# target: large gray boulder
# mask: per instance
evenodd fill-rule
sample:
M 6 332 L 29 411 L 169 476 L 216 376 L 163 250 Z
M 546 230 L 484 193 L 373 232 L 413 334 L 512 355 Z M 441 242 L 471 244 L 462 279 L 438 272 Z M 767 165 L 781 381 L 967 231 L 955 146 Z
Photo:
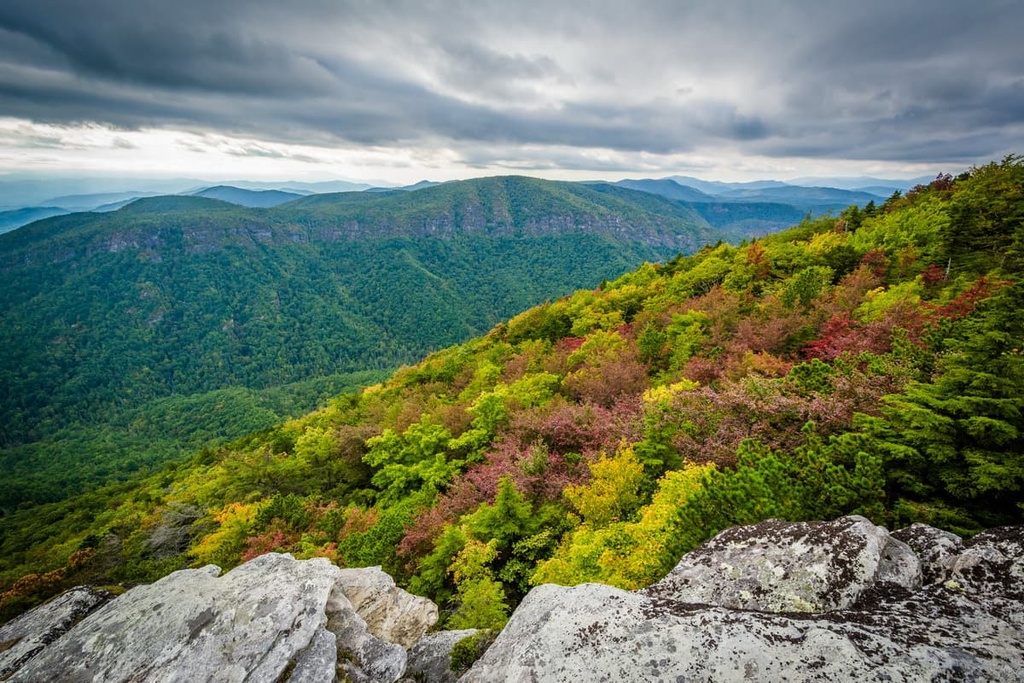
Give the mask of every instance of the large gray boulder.
M 728 529 L 684 557 L 664 580 L 645 590 L 650 596 L 682 603 L 703 603 L 738 609 L 772 612 L 821 612 L 849 608 L 862 593 L 880 581 L 889 582 L 910 590 L 920 587 L 922 580 L 921 563 L 912 549 L 863 517 L 849 516 L 830 522 L 789 523 L 772 520 L 755 525 Z
M 968 541 L 919 525 L 891 534 L 859 517 L 846 517 L 833 522 L 792 524 L 775 521 L 729 530 L 683 558 L 665 580 L 636 593 L 593 584 L 569 588 L 546 584 L 531 591 L 497 639 L 461 681 L 858 681 L 1024 681 L 1024 527 L 989 530 Z M 287 555 L 268 554 L 221 575 L 217 567 L 181 571 L 115 598 L 84 589 L 73 591 L 0 628 L 0 679 L 19 681 L 227 681 L 309 683 L 451 682 L 456 676 L 449 666 L 452 646 L 470 632 L 422 633 L 436 617 L 436 606 L 399 590 L 379 568 L 341 570 L 323 559 L 297 561 Z
M 977 536 L 950 564 L 949 579 L 920 588 L 920 566 L 907 553 L 909 546 L 859 518 L 844 518 L 828 524 L 788 524 L 774 521 L 726 532 L 682 560 L 665 580 L 646 590 L 629 592 L 593 583 L 569 588 L 547 584 L 531 590 L 493 645 L 460 681 L 466 683 L 493 681 L 828 681 L 1024 681 L 1024 528 L 998 530 Z M 698 572 L 715 587 L 709 589 L 695 583 Z
M 325 559 L 297 561 L 288 555 L 266 554 L 220 576 L 220 569 L 213 566 L 176 572 L 150 585 L 136 587 L 96 610 L 30 660 L 11 677 L 11 681 L 167 681 L 326 682 L 335 680 L 339 651 L 343 653 L 343 669 L 351 669 L 353 678 L 365 673 L 371 680 L 393 683 L 404 674 L 406 651 L 400 646 L 376 639 L 340 589 L 341 570 Z
M 1003 600 L 1024 601 L 1024 532 L 1021 527 L 1004 527 L 983 532 L 972 538 L 964 544 L 964 550 L 953 559 L 950 583 L 955 586 L 959 585 L 965 590 Z
M 916 523 L 892 533 L 892 537 L 908 545 L 916 554 L 921 562 L 923 582 L 927 584 L 940 583 L 948 578 L 957 557 L 964 547 L 963 540 L 955 534 L 920 523 Z

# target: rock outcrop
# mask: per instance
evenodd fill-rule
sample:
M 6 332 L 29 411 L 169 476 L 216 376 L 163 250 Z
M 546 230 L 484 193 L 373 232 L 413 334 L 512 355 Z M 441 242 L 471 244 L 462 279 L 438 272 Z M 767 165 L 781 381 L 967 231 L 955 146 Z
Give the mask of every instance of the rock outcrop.
M 922 583 L 921 562 L 910 546 L 894 538 L 884 529 L 861 517 L 845 517 L 830 523 L 789 523 L 772 520 L 754 526 L 736 527 L 725 531 L 684 557 L 666 578 L 643 591 L 651 597 L 681 603 L 700 603 L 736 609 L 770 612 L 827 612 L 851 607 L 864 591 L 879 583 L 885 582 L 915 591 Z
M 529 593 L 493 645 L 460 681 L 464 683 L 491 681 L 934 681 L 1024 681 L 1024 528 L 989 531 L 960 546 L 945 533 L 918 527 L 909 533 L 891 534 L 856 516 L 825 523 L 789 524 L 776 521 L 728 530 L 687 556 L 662 582 L 634 593 L 592 583 L 570 588 L 544 584 Z
M 786 523 L 775 521 L 727 530 L 682 559 L 665 580 L 633 593 L 602 585 L 540 586 L 529 593 L 495 642 L 459 681 L 764 681 L 1024 681 L 1024 526 L 991 530 L 968 540 L 919 524 L 890 534 L 860 517 L 846 517 L 827 523 Z M 428 633 L 438 614 L 435 604 L 402 591 L 379 567 L 341 570 L 324 559 L 297 561 L 288 555 L 268 554 L 221 575 L 217 567 L 181 571 L 117 597 L 78 588 L 0 628 L 0 681 L 179 681 L 452 683 L 458 676 L 451 668 L 452 647 L 473 631 Z
M 64 634 L 30 658 L 10 677 L 10 681 L 221 681 L 330 683 L 341 673 L 353 680 L 396 682 L 405 672 L 407 657 L 405 647 L 374 636 L 361 615 L 346 596 L 345 578 L 360 584 L 358 570 L 343 571 L 325 559 L 295 561 L 290 555 L 265 554 L 220 576 L 220 569 L 213 566 L 176 572 L 150 585 L 136 587 L 92 612 Z M 403 633 L 425 631 L 432 623 L 429 608 L 425 617 L 407 612 L 392 619 L 391 628 Z

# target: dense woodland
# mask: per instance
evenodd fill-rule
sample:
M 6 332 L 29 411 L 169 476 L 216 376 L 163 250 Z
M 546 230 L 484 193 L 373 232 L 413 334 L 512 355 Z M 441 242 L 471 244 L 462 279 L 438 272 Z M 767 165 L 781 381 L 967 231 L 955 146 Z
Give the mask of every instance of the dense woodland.
M 412 590 L 438 601 L 446 627 L 498 627 L 534 584 L 597 581 L 634 589 L 664 576 L 681 554 L 728 526 L 772 518 L 798 520 L 858 513 L 894 528 L 918 520 L 961 533 L 1024 520 L 1024 283 L 1024 163 L 1015 156 L 954 177 L 945 176 L 881 204 L 812 220 L 756 241 L 714 245 L 527 310 L 472 341 L 440 351 L 361 392 L 337 397 L 324 409 L 197 455 L 139 482 L 96 490 L 77 498 L 17 512 L 1 519 L 2 608 L 7 616 L 72 583 L 126 584 L 151 580 L 180 567 L 213 563 L 227 568 L 268 550 L 327 557 L 348 566 L 381 564 Z
M 451 183 L 414 192 L 348 193 L 307 197 L 272 209 L 245 208 L 202 197 L 158 197 L 139 200 L 115 212 L 71 214 L 36 223 L 0 237 L 0 346 L 4 351 L 0 383 L 0 509 L 53 500 L 181 458 L 213 438 L 232 439 L 312 410 L 347 387 L 384 378 L 357 373 L 388 370 L 419 360 L 428 352 L 470 339 L 529 306 L 621 274 L 647 260 L 660 260 L 724 236 L 685 206 L 654 195 L 611 186 L 600 187 L 513 177 Z

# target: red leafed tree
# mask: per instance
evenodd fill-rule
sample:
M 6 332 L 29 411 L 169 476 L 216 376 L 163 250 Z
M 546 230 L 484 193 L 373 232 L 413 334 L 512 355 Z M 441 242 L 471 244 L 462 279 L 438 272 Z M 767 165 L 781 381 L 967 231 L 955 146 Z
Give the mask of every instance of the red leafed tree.
M 975 281 L 970 287 L 953 300 L 935 310 L 935 315 L 940 318 L 959 319 L 969 314 L 975 307 L 979 301 L 992 295 L 1006 283 L 994 282 L 983 276 Z

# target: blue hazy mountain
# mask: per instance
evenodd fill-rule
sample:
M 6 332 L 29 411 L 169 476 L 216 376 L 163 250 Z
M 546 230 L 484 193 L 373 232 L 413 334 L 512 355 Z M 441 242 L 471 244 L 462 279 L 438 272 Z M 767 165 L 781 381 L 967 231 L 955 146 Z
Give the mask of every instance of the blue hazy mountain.
M 826 187 L 866 192 L 888 196 L 897 191 L 904 192 L 917 185 L 926 185 L 934 179 L 935 175 L 927 175 L 909 179 L 889 179 L 867 176 L 845 177 L 805 177 L 788 180 L 787 184 L 809 187 Z
M 308 195 L 301 194 L 279 190 L 251 190 L 225 185 L 209 187 L 192 193 L 192 195 L 222 200 L 236 205 L 254 208 L 267 208 L 276 206 Z
M 383 193 L 399 191 L 414 191 L 436 186 L 442 184 L 439 182 L 426 180 L 422 180 L 418 182 L 410 185 L 398 187 L 385 187 L 387 186 L 374 187 L 367 189 L 368 192 L 379 193 Z
M 105 205 L 134 200 L 142 197 L 157 196 L 165 193 L 137 189 L 115 192 L 66 195 L 49 198 L 44 205 L 59 207 L 70 212 L 91 211 Z
M 734 182 L 708 181 L 689 176 L 676 175 L 666 178 L 682 185 L 697 189 L 707 194 L 718 195 L 733 190 L 756 190 L 773 187 L 786 186 L 784 182 L 776 180 L 763 180 L 747 182 Z
M 613 183 L 619 186 L 660 195 L 672 199 L 689 202 L 715 202 L 715 197 L 690 185 L 683 185 L 672 179 L 667 178 L 663 179 L 626 179 Z
M 24 208 L 0 212 L 0 234 L 5 233 L 32 222 L 43 219 L 64 214 L 69 213 L 67 210 L 57 207 L 28 207 Z
M 888 195 L 880 195 L 828 187 L 809 187 L 785 185 L 765 188 L 738 188 L 725 191 L 717 196 L 718 200 L 726 199 L 739 201 L 772 202 L 785 203 L 802 207 L 821 207 L 842 208 L 855 204 L 861 206 L 871 201 L 884 201 Z
M 734 235 L 759 235 L 781 229 L 803 219 L 809 213 L 821 213 L 807 206 L 796 206 L 786 203 L 753 201 L 742 199 L 733 199 L 712 195 L 692 187 L 679 184 L 675 179 L 659 179 L 622 180 L 613 185 L 658 195 L 678 202 L 693 210 L 712 226 Z

